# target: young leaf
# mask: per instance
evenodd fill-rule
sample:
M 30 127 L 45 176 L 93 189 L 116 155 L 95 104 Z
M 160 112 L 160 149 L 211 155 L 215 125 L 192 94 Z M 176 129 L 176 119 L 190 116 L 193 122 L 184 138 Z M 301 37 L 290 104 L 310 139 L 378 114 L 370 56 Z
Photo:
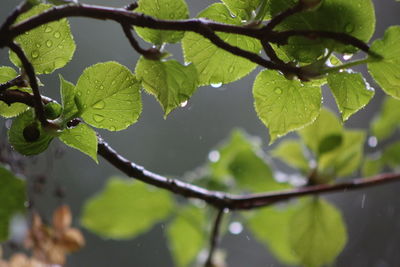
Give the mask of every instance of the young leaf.
M 77 149 L 91 157 L 98 164 L 97 154 L 97 150 L 98 140 L 95 131 L 84 123 L 80 123 L 80 124 L 73 128 L 68 129 L 68 128 L 63 131 L 59 137 L 62 142 L 71 147 Z
M 334 149 L 321 155 L 318 160 L 318 169 L 323 173 L 328 173 L 336 177 L 341 177 L 346 176 L 351 174 L 358 169 L 362 159 L 363 155 L 363 149 L 365 141 L 366 135 L 365 131 L 357 130 L 350 130 L 342 132 L 342 138 L 341 145 Z
M 114 177 L 110 178 L 103 192 L 91 198 L 85 205 L 83 210 L 82 221 L 83 226 L 101 236 L 116 239 L 125 239 L 132 238 L 148 231 L 157 223 L 162 220 L 166 219 L 173 209 L 173 203 L 169 193 L 165 191 L 153 188 L 143 183 Z
M 139 7 L 134 12 L 143 13 L 152 16 L 159 19 L 170 20 L 176 20 L 187 19 L 189 16 L 189 11 L 186 2 L 183 0 L 139 0 Z M 184 31 L 170 31 L 149 29 L 147 28 L 135 27 L 135 30 L 139 36 L 148 42 L 158 45 L 165 43 L 174 43 L 178 42 L 182 39 L 184 35 Z
M 374 41 L 370 50 L 382 56 L 383 58 L 382 60 L 378 60 L 368 63 L 368 69 L 370 73 L 375 80 L 385 92 L 387 94 L 395 98 L 400 99 L 400 46 L 398 45 L 400 41 L 400 26 L 392 26 L 387 29 L 383 39 Z
M 341 134 L 331 134 L 333 135 L 329 135 L 323 138 L 319 144 L 318 149 L 318 153 L 317 155 L 319 156 L 326 153 L 331 151 L 335 149 L 341 145 L 343 140 L 343 138 Z
M 352 115 L 365 106 L 371 100 L 374 95 L 374 91 L 366 82 L 363 77 L 361 73 L 354 73 L 340 72 L 338 73 L 333 73 L 329 74 L 328 79 L 328 83 L 335 98 L 337 104 L 342 115 L 343 121 L 345 121 Z
M 379 115 L 374 119 L 371 128 L 372 134 L 379 140 L 385 139 L 391 136 L 395 130 L 399 127 L 400 123 L 400 101 L 391 97 L 386 96 L 382 105 L 381 111 Z
M 315 155 L 318 155 L 319 148 L 322 141 L 324 139 L 328 136 L 333 135 L 341 135 L 342 131 L 342 126 L 340 122 L 334 114 L 334 113 L 324 108 L 323 108 L 319 116 L 315 122 L 305 128 L 298 131 L 298 133 L 302 139 L 305 144 L 313 151 Z
M 138 79 L 142 81 L 142 84 L 145 90 L 155 96 L 162 106 L 166 116 L 174 109 L 178 107 L 190 98 L 197 88 L 198 81 L 197 78 L 197 71 L 193 64 L 185 66 L 174 60 L 162 61 L 149 60 L 142 57 L 139 60 L 136 67 L 136 74 Z
M 381 157 L 366 157 L 364 160 L 361 170 L 361 172 L 363 177 L 367 177 L 375 175 L 381 172 L 384 166 L 383 161 Z
M 289 30 L 317 30 L 333 32 L 343 32 L 351 35 L 365 42 L 368 42 L 375 30 L 375 14 L 373 4 L 371 0 L 324 0 L 320 7 L 314 10 L 299 13 L 289 17 L 275 28 L 280 31 Z M 325 48 L 343 53 L 353 53 L 357 50 L 354 47 L 336 42 L 331 39 L 318 38 L 292 37 L 287 45 L 281 47 L 293 58 L 303 62 L 312 62 L 325 53 Z M 270 5 L 271 13 L 275 15 L 298 2 L 293 0 L 271 0 Z
M 307 173 L 310 169 L 309 162 L 304 153 L 304 149 L 300 141 L 292 139 L 290 140 L 285 140 L 279 143 L 279 144 L 272 152 L 272 156 L 278 158 L 290 166 L 294 168 L 300 169 L 303 173 Z
M 347 241 L 346 227 L 341 214 L 335 207 L 322 199 L 310 198 L 301 204 L 292 216 L 289 232 L 289 243 L 300 261 L 302 265 L 309 267 L 319 267 L 331 263 L 343 249 Z
M 180 210 L 178 214 L 170 224 L 168 225 L 166 234 L 168 239 L 169 247 L 172 253 L 176 266 L 181 267 L 189 266 L 194 260 L 203 248 L 206 240 L 206 236 L 204 230 L 204 224 L 206 221 L 204 210 L 193 206 Z
M 5 103 L 1 101 L 0 102 L 0 116 L 2 116 L 6 118 L 14 117 L 20 114 L 25 111 L 28 107 L 27 105 L 20 103 L 14 103 L 10 105 L 10 106 Z M 1 66 L 0 69 L 0 83 L 4 83 L 9 81 L 18 76 L 17 72 L 14 69 L 9 67 Z M 16 88 L 11 88 L 7 90 L 15 89 Z
M 78 114 L 78 109 L 75 102 L 75 85 L 67 81 L 60 75 L 59 74 L 60 84 L 60 92 L 63 109 L 63 111 L 62 115 L 63 119 L 67 121 L 71 119 Z
M 292 217 L 295 210 L 293 206 L 288 207 L 281 208 L 273 207 L 265 208 L 255 211 L 255 214 L 248 221 L 247 225 L 257 240 L 263 244 L 282 262 L 289 265 L 296 265 L 300 262 L 290 246 L 289 240 L 290 236 L 289 227 L 292 220 Z
M 35 121 L 34 116 L 34 109 L 29 109 L 14 119 L 10 129 L 8 132 L 8 138 L 10 143 L 16 151 L 24 155 L 33 155 L 38 154 L 46 150 L 50 143 L 53 137 L 43 130 L 39 123 Z
M 252 13 L 255 12 L 260 5 L 263 1 L 270 1 L 268 0 L 249 0 L 245 1 L 229 0 L 222 0 L 223 3 L 227 6 L 229 10 L 233 15 L 237 16 L 243 20 L 249 20 L 253 17 Z
M 63 19 L 43 25 L 30 31 L 25 34 L 16 37 L 15 41 L 19 43 L 38 74 L 47 74 L 51 73 L 55 70 L 63 67 L 71 60 L 76 48 L 75 43 L 71 34 L 70 27 L 67 19 Z M 39 14 L 52 7 L 51 5 L 45 4 L 39 4 L 17 18 L 17 23 Z M 10 59 L 15 65 L 20 67 L 21 63 L 15 54 L 11 52 Z
M 300 129 L 314 121 L 317 117 L 320 111 L 322 97 L 320 88 L 311 85 L 303 84 L 297 80 L 287 80 L 284 76 L 273 70 L 263 70 L 257 77 L 253 86 L 253 93 L 255 101 L 255 108 L 258 116 L 269 129 L 270 139 L 271 144 L 278 138 L 294 130 Z
M 400 141 L 398 141 L 394 143 L 385 148 L 382 157 L 382 161 L 387 165 L 393 169 L 398 168 L 399 168 L 400 164 L 400 152 L 399 154 L 400 148 Z
M 132 73 L 125 67 L 115 62 L 97 63 L 86 69 L 80 77 L 75 88 L 76 92 L 76 97 L 79 103 L 78 107 L 82 117 L 87 123 L 97 128 L 104 128 L 112 131 L 116 131 L 124 129 L 136 122 L 141 112 L 142 106 L 140 92 L 140 83 Z
M 216 162 L 211 162 L 211 170 L 213 178 L 222 181 L 234 181 L 239 189 L 254 192 L 272 191 L 285 189 L 289 186 L 279 183 L 274 179 L 272 171 L 263 155 L 259 144 L 249 138 L 243 133 L 239 131 L 234 131 L 231 136 L 230 140 L 220 148 L 218 152 L 219 158 Z
M 11 172 L 6 168 L 0 164 L 0 242 L 6 241 L 8 237 L 9 225 L 11 218 L 16 212 L 20 212 L 24 211 L 24 204 L 26 200 L 25 189 L 25 182 L 17 177 Z
M 199 74 L 199 81 L 200 85 L 204 85 L 233 82 L 245 76 L 255 68 L 256 64 L 217 47 L 207 39 L 196 33 L 187 32 L 182 41 L 184 56 L 186 62 L 192 62 L 195 66 Z M 216 3 L 203 10 L 197 17 L 209 19 L 218 22 L 227 24 L 238 25 L 242 24 L 241 19 L 237 17 L 233 18 L 225 5 L 221 3 Z M 221 39 L 230 44 L 251 52 L 258 53 L 261 48 L 259 41 L 251 38 L 240 35 L 223 33 L 217 33 Z

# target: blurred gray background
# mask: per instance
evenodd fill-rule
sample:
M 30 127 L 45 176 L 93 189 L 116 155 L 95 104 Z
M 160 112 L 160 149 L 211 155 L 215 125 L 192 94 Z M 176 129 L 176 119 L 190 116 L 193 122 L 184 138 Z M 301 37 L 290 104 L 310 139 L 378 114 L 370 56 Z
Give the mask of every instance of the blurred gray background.
M 173 111 L 164 121 L 161 107 L 152 96 L 143 94 L 144 109 L 139 122 L 122 132 L 101 132 L 103 136 L 121 154 L 153 171 L 178 177 L 204 163 L 210 150 L 228 136 L 232 129 L 239 127 L 251 134 L 262 138 L 266 151 L 268 140 L 267 130 L 258 119 L 254 111 L 251 88 L 258 69 L 240 81 L 217 88 L 207 87 L 199 88 L 186 107 Z M 400 183 L 386 185 L 354 192 L 330 194 L 326 196 L 343 211 L 349 234 L 349 241 L 334 266 L 371 267 L 387 267 L 400 266 L 400 214 Z M 114 23 L 80 18 L 74 18 L 70 20 L 77 47 L 74 58 L 66 67 L 47 77 L 41 77 L 45 85 L 43 93 L 58 99 L 58 72 L 68 80 L 75 83 L 84 68 L 98 62 L 113 60 L 117 61 L 133 70 L 139 56 L 129 45 L 122 33 L 120 26 Z M 85 248 L 69 257 L 67 266 L 82 267 L 135 266 L 139 267 L 174 266 L 165 241 L 163 227 L 160 223 L 152 231 L 133 240 L 125 241 L 104 240 L 84 230 L 87 243 Z M 29 171 L 38 174 L 49 171 L 52 183 L 62 185 L 66 193 L 66 202 L 72 206 L 77 226 L 82 205 L 88 198 L 100 190 L 109 176 L 120 173 L 101 159 L 98 166 L 84 154 L 67 148 L 60 158 L 55 156 L 60 154 L 60 144 L 54 143 L 49 153 L 36 159 L 30 160 Z M 222 247 L 227 250 L 228 267 L 262 267 L 283 266 L 274 259 L 262 245 L 258 244 L 248 232 L 245 231 L 238 235 L 229 234 L 223 238 Z M 400 4 L 392 0 L 375 0 L 377 26 L 374 38 L 382 37 L 384 31 L 389 25 L 400 24 Z M 376 95 L 373 101 L 344 124 L 351 128 L 368 128 L 368 123 L 379 108 L 382 98 L 380 90 L 371 80 L 371 85 L 376 88 Z M 47 215 L 58 203 L 50 196 L 52 192 L 47 192 L 47 197 L 37 200 L 36 207 Z M 0 0 L 0 20 L 4 20 L 6 16 L 19 2 L 14 0 Z M 206 0 L 200 1 L 188 0 L 191 16 L 195 16 L 201 9 L 216 1 Z M 127 0 L 87 0 L 82 2 L 87 3 L 120 7 L 131 2 Z M 331 94 L 325 90 L 324 104 L 337 111 Z M 6 50 L 1 50 L 0 55 L 0 65 L 10 65 Z M 180 49 L 173 45 L 170 50 L 181 60 Z M 373 151 L 371 147 L 366 150 Z

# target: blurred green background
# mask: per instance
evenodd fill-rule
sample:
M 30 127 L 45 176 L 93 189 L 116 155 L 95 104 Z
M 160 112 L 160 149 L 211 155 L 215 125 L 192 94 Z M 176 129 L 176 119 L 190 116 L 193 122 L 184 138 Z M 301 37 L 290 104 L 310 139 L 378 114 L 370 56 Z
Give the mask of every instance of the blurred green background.
M 101 132 L 102 136 L 118 151 L 127 158 L 155 172 L 178 177 L 204 163 L 210 150 L 226 138 L 234 128 L 242 128 L 248 133 L 262 138 L 265 150 L 269 150 L 267 130 L 258 119 L 254 110 L 251 87 L 258 70 L 241 80 L 218 88 L 208 87 L 199 88 L 187 105 L 174 111 L 164 121 L 162 109 L 153 97 L 143 94 L 144 109 L 139 122 L 122 132 Z M 349 234 L 349 241 L 334 266 L 370 267 L 385 267 L 400 266 L 400 201 L 398 197 L 400 190 L 400 184 L 390 184 L 379 187 L 327 196 L 343 211 Z M 70 21 L 77 47 L 74 58 L 66 67 L 47 77 L 40 77 L 44 84 L 43 93 L 58 99 L 58 73 L 62 74 L 66 79 L 74 83 L 85 68 L 95 63 L 112 60 L 117 61 L 133 70 L 139 56 L 130 46 L 123 34 L 120 26 L 114 23 L 73 17 Z M 59 184 L 65 189 L 66 197 L 65 202 L 72 206 L 75 217 L 75 226 L 79 223 L 78 219 L 82 206 L 86 199 L 101 190 L 108 177 L 120 173 L 101 159 L 98 166 L 85 155 L 55 142 L 48 153 L 33 159 L 28 159 L 27 171 L 36 174 L 47 173 L 51 182 L 47 187 L 52 189 L 52 184 Z M 136 266 L 140 267 L 173 266 L 164 235 L 163 224 L 159 224 L 152 231 L 133 240 L 125 241 L 105 240 L 83 229 L 88 244 L 81 251 L 69 257 L 67 266 L 82 267 Z M 267 251 L 263 246 L 258 244 L 246 230 L 237 235 L 229 234 L 225 236 L 221 245 L 227 252 L 228 267 L 241 267 L 245 266 L 258 267 L 282 266 Z M 382 37 L 384 31 L 389 25 L 400 24 L 400 4 L 392 0 L 375 0 L 377 20 L 376 34 L 373 39 Z M 345 125 L 351 128 L 368 128 L 368 123 L 379 108 L 383 95 L 374 83 L 376 95 L 370 104 L 347 121 Z M 35 204 L 42 213 L 48 214 L 58 205 L 49 189 Z M 207 0 L 198 1 L 187 0 L 192 18 L 201 10 L 215 1 Z M 6 16 L 19 2 L 14 0 L 0 0 L 0 19 L 4 20 Z M 129 1 L 86 0 L 81 2 L 119 7 L 126 5 Z M 324 104 L 336 111 L 336 106 L 330 93 L 324 91 Z M 0 50 L 0 65 L 10 65 L 7 51 Z M 179 46 L 173 45 L 168 48 L 178 59 L 182 59 Z M 365 67 L 358 69 L 365 72 Z M 372 147 L 365 150 L 372 151 Z

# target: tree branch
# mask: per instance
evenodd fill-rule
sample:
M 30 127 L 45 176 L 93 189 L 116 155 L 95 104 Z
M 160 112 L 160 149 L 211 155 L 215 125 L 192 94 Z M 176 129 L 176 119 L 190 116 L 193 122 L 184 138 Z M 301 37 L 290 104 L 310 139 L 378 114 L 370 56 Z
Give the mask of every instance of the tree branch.
M 4 83 L 0 84 L 0 92 L 4 91 L 10 88 L 15 86 L 18 87 L 24 87 L 28 86 L 25 81 L 21 75 L 19 75 L 13 79 Z
M 221 32 L 238 34 L 258 39 L 262 42 L 273 42 L 279 44 L 287 43 L 287 39 L 291 36 L 296 35 L 300 35 L 308 37 L 313 36 L 328 38 L 357 47 L 364 51 L 369 52 L 368 45 L 356 38 L 344 33 L 338 33 L 318 31 L 294 31 L 278 32 L 272 31 L 273 26 L 281 22 L 284 18 L 297 12 L 301 11 L 302 5 L 301 3 L 277 16 L 266 26 L 262 28 L 255 28 L 218 23 L 203 18 L 183 20 L 164 20 L 158 19 L 142 14 L 133 12 L 124 8 L 112 8 L 92 5 L 80 4 L 71 5 L 56 6 L 36 16 L 30 18 L 18 24 L 13 26 L 0 37 L 0 48 L 7 41 L 13 40 L 16 36 L 33 29 L 41 25 L 67 17 L 85 17 L 103 20 L 112 20 L 117 22 L 123 26 L 125 34 L 133 47 L 141 54 L 146 55 L 147 51 L 139 47 L 128 29 L 128 25 L 132 25 L 154 29 L 162 30 L 189 31 L 197 33 L 208 39 L 215 45 L 233 54 L 247 59 L 261 66 L 271 69 L 279 70 L 286 74 L 291 73 L 303 78 L 302 69 L 277 61 L 273 62 L 264 59 L 259 55 L 229 44 L 217 36 L 214 32 Z
M 212 233 L 210 239 L 210 244 L 209 253 L 207 259 L 205 263 L 205 267 L 214 267 L 213 262 L 214 255 L 216 248 L 217 248 L 220 236 L 220 228 L 224 213 L 224 209 L 219 209 L 213 226 Z

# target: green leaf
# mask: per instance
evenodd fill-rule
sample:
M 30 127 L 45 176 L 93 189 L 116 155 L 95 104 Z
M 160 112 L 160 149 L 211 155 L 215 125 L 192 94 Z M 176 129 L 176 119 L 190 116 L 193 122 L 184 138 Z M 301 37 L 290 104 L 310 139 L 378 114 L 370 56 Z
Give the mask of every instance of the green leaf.
M 253 93 L 255 101 L 255 108 L 258 116 L 269 129 L 270 139 L 271 144 L 278 138 L 294 130 L 300 129 L 314 121 L 320 112 L 322 95 L 321 94 L 321 88 L 306 84 L 302 84 L 299 80 L 287 80 L 284 76 L 273 70 L 263 70 L 257 77 L 254 83 L 253 89 Z
M 321 141 L 328 136 L 333 135 L 342 134 L 342 126 L 340 122 L 334 114 L 334 113 L 324 108 L 323 108 L 319 116 L 315 122 L 307 127 L 298 131 L 298 133 L 302 139 L 305 144 L 313 151 L 315 155 L 317 155 Z
M 67 121 L 75 117 L 78 113 L 78 109 L 75 102 L 75 85 L 67 81 L 60 75 L 59 74 L 60 84 L 60 92 L 62 103 L 63 109 L 62 118 Z
M 379 85 L 385 92 L 387 94 L 395 98 L 400 99 L 400 49 L 399 45 L 400 39 L 400 26 L 392 26 L 387 29 L 383 39 L 374 41 L 371 46 L 371 51 L 378 54 L 384 58 L 382 60 L 378 60 L 368 63 L 368 69 L 370 73 L 375 80 Z
M 328 79 L 328 83 L 335 98 L 337 104 L 342 115 L 343 121 L 345 121 L 352 115 L 365 106 L 371 100 L 374 95 L 374 91 L 366 82 L 363 77 L 361 73 L 354 73 L 340 72 L 338 73 L 333 73 L 329 74 Z
M 273 178 L 273 174 L 257 141 L 248 137 L 242 132 L 237 130 L 232 133 L 231 138 L 216 151 L 214 152 L 219 154 L 219 160 L 210 163 L 212 178 L 222 181 L 234 182 L 240 190 L 248 190 L 252 192 L 260 192 L 280 190 L 288 188 L 286 184 L 279 183 Z
M 12 217 L 16 212 L 23 212 L 25 209 L 24 204 L 26 200 L 25 189 L 25 182 L 17 177 L 11 172 L 6 168 L 0 164 L 0 242 L 7 241 L 9 233 L 9 224 Z
M 245 76 L 253 70 L 257 65 L 244 58 L 237 56 L 217 47 L 207 39 L 196 33 L 187 32 L 182 41 L 184 56 L 186 62 L 192 62 L 195 66 L 198 72 L 200 85 L 205 85 L 222 83 L 226 84 L 237 80 Z M 205 18 L 222 23 L 236 25 L 243 25 L 239 17 L 232 17 L 227 7 L 221 3 L 215 3 L 210 6 L 198 14 L 198 18 Z M 255 39 L 236 34 L 216 33 L 221 39 L 230 44 L 251 52 L 258 53 L 261 48 L 259 41 Z
M 187 19 L 189 16 L 189 11 L 186 2 L 183 0 L 139 0 L 139 7 L 134 12 L 143 13 L 152 16 L 159 19 L 168 20 L 176 20 Z M 155 30 L 146 28 L 134 27 L 139 36 L 148 42 L 158 45 L 165 43 L 174 43 L 178 42 L 182 39 L 184 35 L 184 31 L 175 31 Z
M 313 198 L 309 198 L 300 205 L 293 215 L 290 225 L 289 234 L 289 242 L 294 252 L 298 257 L 303 266 L 312 267 L 319 267 L 331 263 L 339 254 L 343 249 L 347 241 L 346 227 L 341 214 L 334 206 L 321 199 Z
M 400 148 L 400 141 L 398 141 L 386 147 L 385 148 L 382 157 L 382 161 L 387 165 L 393 169 L 398 168 L 400 167 L 400 152 L 399 154 Z
M 252 217 L 248 221 L 247 225 L 253 234 L 253 235 L 259 242 L 263 244 L 282 262 L 289 265 L 297 265 L 299 261 L 297 257 L 291 249 L 289 241 L 290 237 L 289 226 L 292 220 L 292 217 L 295 210 L 293 206 L 281 208 L 274 207 L 264 208 L 256 211 Z
M 70 27 L 66 18 L 43 25 L 30 31 L 25 34 L 16 37 L 15 41 L 20 44 L 26 55 L 38 74 L 47 74 L 51 73 L 55 70 L 64 67 L 72 58 L 76 48 L 75 43 L 71 34 Z M 39 14 L 52 7 L 51 5 L 45 4 L 39 4 L 17 18 L 17 23 Z M 10 59 L 15 65 L 20 67 L 21 63 L 15 54 L 11 52 Z
M 112 131 L 116 131 L 124 129 L 136 122 L 141 112 L 142 107 L 140 91 L 140 83 L 132 73 L 125 67 L 115 62 L 97 63 L 86 69 L 80 77 L 75 88 L 76 92 L 76 97 L 78 101 L 82 118 L 89 124 L 97 128 L 104 128 Z
M 24 155 L 33 155 L 38 154 L 46 150 L 50 143 L 53 138 L 52 136 L 48 134 L 34 118 L 34 109 L 29 109 L 14 119 L 10 129 L 8 132 L 8 138 L 10 143 L 16 151 Z M 24 131 L 27 128 L 33 130 L 34 134 L 38 133 L 38 137 L 36 141 L 27 141 L 24 135 Z
M 321 155 L 331 151 L 335 149 L 341 145 L 342 144 L 343 138 L 341 134 L 331 134 L 333 135 L 329 135 L 323 138 L 319 144 L 318 151 L 318 155 Z
M 360 165 L 363 157 L 363 149 L 365 141 L 366 135 L 365 131 L 359 130 L 351 130 L 342 132 L 342 141 L 340 146 L 333 150 L 329 152 L 323 154 L 319 157 L 318 162 L 318 168 L 321 173 L 326 173 L 331 175 L 341 177 L 349 175 L 356 171 Z
M 309 166 L 309 162 L 304 153 L 304 148 L 299 140 L 289 139 L 291 140 L 284 140 L 272 151 L 272 155 L 277 158 L 284 162 L 288 165 L 294 168 L 299 169 L 304 173 L 308 172 L 310 168 Z
M 400 101 L 391 97 L 387 96 L 384 100 L 382 105 L 380 114 L 374 119 L 371 128 L 372 134 L 377 137 L 378 140 L 383 140 L 391 136 L 396 129 L 400 124 Z
M 189 266 L 194 260 L 203 248 L 206 240 L 206 236 L 204 230 L 206 219 L 203 209 L 192 207 L 188 207 L 184 209 L 180 209 L 179 213 L 169 225 L 168 225 L 166 234 L 168 239 L 169 247 L 172 253 L 176 266 L 181 267 Z
M 380 173 L 382 170 L 384 166 L 382 158 L 380 156 L 378 157 L 366 157 L 364 160 L 361 171 L 363 177 L 367 177 L 375 175 Z
M 173 203 L 169 193 L 165 191 L 153 188 L 143 183 L 115 177 L 109 179 L 104 191 L 93 197 L 85 204 L 81 221 L 83 226 L 101 236 L 116 239 L 129 239 L 146 232 L 151 229 L 153 225 L 167 218 L 173 208 Z
M 63 131 L 59 137 L 62 142 L 71 147 L 77 149 L 91 157 L 98 164 L 97 154 L 97 150 L 98 140 L 95 131 L 84 123 L 80 123 L 80 124 L 73 128 L 68 129 L 68 128 Z
M 46 118 L 50 120 L 54 120 L 60 117 L 63 110 L 61 105 L 56 102 L 51 102 L 44 105 L 44 113 Z
M 10 106 L 5 103 L 1 101 L 0 102 L 0 116 L 2 116 L 6 118 L 14 117 L 20 114 L 25 111 L 28 107 L 27 105 L 20 103 L 14 103 L 10 105 Z M 16 77 L 17 77 L 17 73 L 14 69 L 9 67 L 1 66 L 0 69 L 0 83 L 5 83 L 11 80 Z M 10 88 L 9 90 L 14 89 L 18 89 L 16 88 Z
M 149 60 L 142 57 L 139 60 L 136 67 L 136 74 L 138 79 L 142 81 L 142 85 L 147 92 L 155 96 L 162 106 L 166 116 L 173 110 L 189 99 L 193 94 L 197 88 L 198 81 L 197 78 L 197 71 L 193 64 L 185 66 L 174 60 L 162 61 Z
M 351 35 L 365 42 L 368 42 L 375 30 L 375 18 L 374 7 L 371 0 L 324 0 L 321 6 L 314 11 L 302 12 L 289 17 L 275 28 L 280 31 L 289 30 L 317 30 L 335 32 L 343 32 Z M 325 53 L 325 48 L 343 53 L 353 53 L 357 50 L 354 47 L 336 42 L 331 39 L 296 37 L 289 38 L 288 45 L 280 47 L 285 50 L 291 57 L 302 62 L 312 62 Z M 299 1 L 291 0 L 271 0 L 270 5 L 271 13 L 276 14 L 292 6 Z
M 267 0 L 249 0 L 245 1 L 231 0 L 222 0 L 223 3 L 227 6 L 229 10 L 233 15 L 237 16 L 243 20 L 250 20 L 255 12 L 262 2 Z

